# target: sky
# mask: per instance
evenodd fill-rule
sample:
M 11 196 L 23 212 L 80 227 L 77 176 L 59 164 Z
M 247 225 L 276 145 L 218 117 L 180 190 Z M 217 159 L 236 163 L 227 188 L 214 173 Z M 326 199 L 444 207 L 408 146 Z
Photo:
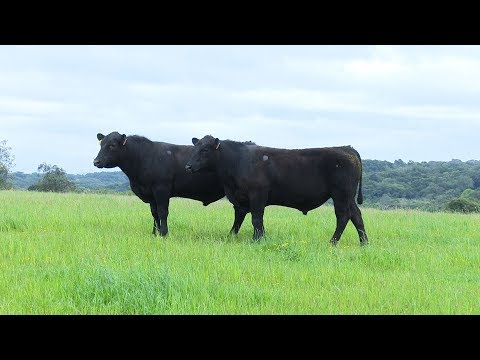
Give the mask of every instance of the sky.
M 80 174 L 101 171 L 92 165 L 100 147 L 95 134 L 117 131 L 129 135 L 141 135 L 155 141 L 190 145 L 192 137 L 200 138 L 209 134 L 223 140 L 253 141 L 260 145 L 281 148 L 302 148 L 351 145 L 358 150 L 363 159 L 417 161 L 480 160 L 480 46 L 404 46 L 348 46 L 198 45 L 186 46 L 162 45 L 140 46 L 79 45 L 29 46 L 0 45 L 0 140 L 6 140 L 16 165 L 10 170 L 31 173 L 43 162 L 62 167 L 67 173 Z

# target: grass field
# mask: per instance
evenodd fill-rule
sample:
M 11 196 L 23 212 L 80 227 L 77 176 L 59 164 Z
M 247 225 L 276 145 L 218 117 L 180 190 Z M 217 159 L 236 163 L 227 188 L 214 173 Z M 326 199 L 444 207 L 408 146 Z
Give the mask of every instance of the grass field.
M 238 237 L 227 236 L 233 221 L 233 210 L 229 202 L 223 200 L 205 207 L 195 200 L 171 199 L 168 238 L 152 237 L 151 232 L 153 222 L 149 207 L 134 196 L 42 193 L 0 190 L 0 314 L 480 314 L 480 216 L 412 211 L 382 211 L 361 207 L 370 244 L 362 249 L 353 225 L 349 223 L 336 249 L 328 243 L 336 225 L 332 206 L 324 206 L 304 216 L 297 210 L 280 207 L 266 207 L 265 216 L 266 238 L 257 243 L 251 240 L 253 229 L 248 214 Z

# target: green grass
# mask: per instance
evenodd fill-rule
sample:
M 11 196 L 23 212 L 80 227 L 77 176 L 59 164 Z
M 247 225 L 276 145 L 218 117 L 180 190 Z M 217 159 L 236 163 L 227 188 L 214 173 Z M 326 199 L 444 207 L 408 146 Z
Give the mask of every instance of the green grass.
M 0 190 L 0 314 L 480 314 L 480 215 L 470 215 L 397 210 L 385 211 L 361 208 L 370 242 L 369 247 L 361 248 L 354 225 L 349 223 L 337 247 L 333 249 L 328 243 L 336 224 L 332 206 L 324 206 L 305 215 L 294 209 L 270 206 L 265 211 L 266 238 L 257 243 L 251 240 L 253 230 L 249 214 L 237 237 L 227 236 L 233 221 L 233 209 L 229 202 L 223 200 L 205 207 L 198 202 L 179 198 L 171 200 L 168 238 L 155 238 L 151 235 L 152 221 L 149 206 L 133 196 L 82 194 L 59 194 Z

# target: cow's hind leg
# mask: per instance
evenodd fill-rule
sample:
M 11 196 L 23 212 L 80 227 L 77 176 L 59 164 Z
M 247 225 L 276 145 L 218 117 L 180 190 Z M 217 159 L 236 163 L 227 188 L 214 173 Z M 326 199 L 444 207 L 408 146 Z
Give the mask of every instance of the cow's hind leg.
M 249 194 L 250 210 L 252 217 L 252 224 L 254 228 L 253 239 L 258 240 L 263 237 L 265 232 L 263 220 L 264 211 L 267 201 L 267 194 L 264 192 L 259 191 Z
M 336 246 L 347 224 L 351 217 L 351 211 L 348 202 L 342 199 L 334 199 L 334 204 L 336 219 L 336 229 L 330 241 L 332 245 Z
M 258 240 L 264 236 L 265 231 L 263 222 L 264 208 L 260 208 L 262 209 L 256 209 L 251 211 L 252 215 L 252 224 L 254 228 L 253 238 L 254 240 Z
M 247 209 L 240 206 L 235 206 L 234 204 L 235 218 L 234 223 L 230 232 L 230 234 L 234 235 L 238 234 L 238 233 L 248 211 Z
M 154 220 L 152 233 L 155 237 L 156 235 L 157 230 L 159 230 L 160 222 L 160 221 L 158 217 L 157 207 L 155 201 L 152 201 L 150 204 L 151 209 L 151 213 L 153 217 Z
M 369 244 L 368 243 L 368 238 L 365 229 L 363 220 L 360 209 L 359 208 L 357 204 L 353 201 L 350 207 L 351 207 L 352 215 L 351 219 L 353 223 L 357 230 L 359 237 L 361 246 Z

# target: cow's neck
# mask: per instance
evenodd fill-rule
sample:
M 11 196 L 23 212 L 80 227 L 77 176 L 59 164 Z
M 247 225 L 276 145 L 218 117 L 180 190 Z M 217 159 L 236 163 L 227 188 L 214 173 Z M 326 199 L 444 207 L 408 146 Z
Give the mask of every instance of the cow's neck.
M 218 176 L 222 179 L 228 178 L 234 176 L 237 168 L 236 164 L 238 163 L 238 155 L 239 157 L 238 149 L 234 148 L 227 142 L 221 142 L 219 152 L 218 158 L 218 162 L 216 167 Z
M 145 156 L 141 155 L 145 153 L 139 149 L 140 145 L 136 143 L 133 139 L 127 137 L 126 152 L 124 159 L 120 162 L 119 167 L 127 176 L 129 179 L 134 180 L 139 176 L 141 170 L 144 166 Z M 144 150 L 144 147 L 150 145 L 142 144 L 142 150 Z

